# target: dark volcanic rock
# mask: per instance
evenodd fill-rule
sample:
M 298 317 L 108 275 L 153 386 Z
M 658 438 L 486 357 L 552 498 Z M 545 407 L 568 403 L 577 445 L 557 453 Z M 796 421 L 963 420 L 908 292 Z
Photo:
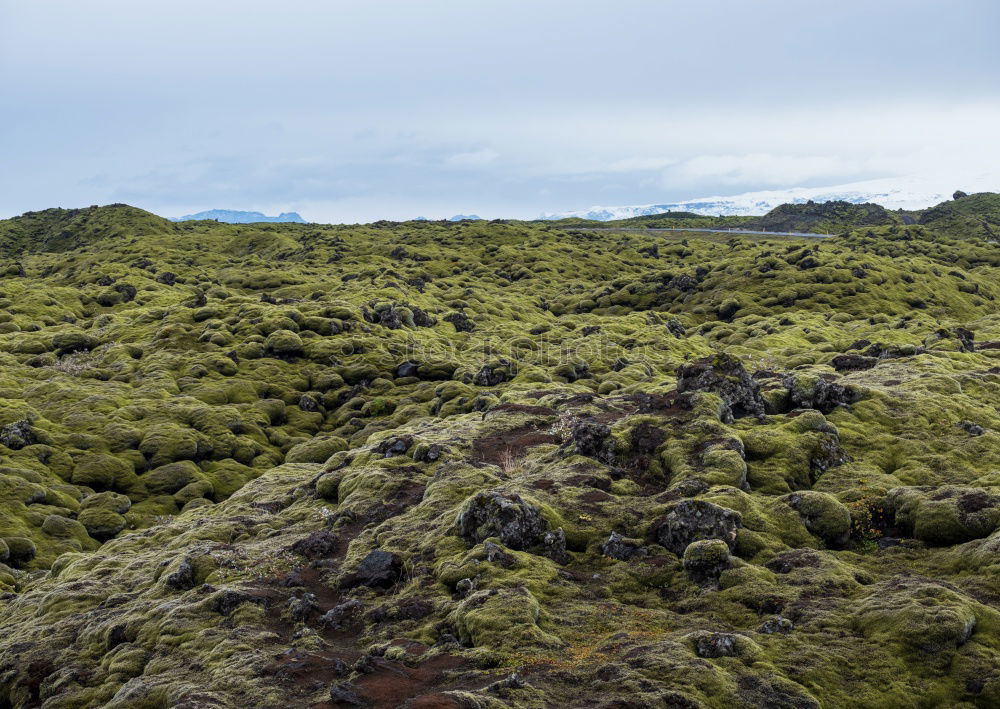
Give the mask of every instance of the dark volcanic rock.
M 730 633 L 707 633 L 697 637 L 695 641 L 695 649 L 698 657 L 709 658 L 732 657 L 739 655 L 738 640 L 737 635 Z
M 419 462 L 435 462 L 447 451 L 446 447 L 436 443 L 423 447 L 419 447 L 414 450 L 413 457 L 414 461 Z
M 566 550 L 566 537 L 563 529 L 560 527 L 555 530 L 546 532 L 543 536 L 542 541 L 543 554 L 554 561 L 561 564 L 565 564 L 570 561 L 570 557 Z
M 443 318 L 446 322 L 450 322 L 455 328 L 456 332 L 471 332 L 475 330 L 475 323 L 463 312 L 458 312 L 446 316 Z
M 498 537 L 505 546 L 517 550 L 523 550 L 538 543 L 547 529 L 547 524 L 537 509 L 515 494 L 506 495 L 494 491 L 478 493 L 468 501 L 459 515 L 457 522 L 460 536 L 469 544 L 475 544 L 491 537 Z
M 369 553 L 360 563 L 356 570 L 346 578 L 342 584 L 345 587 L 366 586 L 372 588 L 388 588 L 394 585 L 401 578 L 403 571 L 403 559 L 397 554 L 381 550 L 376 550 Z
M 819 442 L 810 460 L 810 471 L 814 479 L 829 469 L 851 461 L 850 457 L 840 446 L 839 434 L 828 432 Z
M 957 422 L 956 426 L 964 430 L 974 436 L 982 436 L 986 431 L 984 427 L 969 421 L 963 421 Z
M 855 402 L 859 396 L 853 388 L 844 386 L 836 382 L 820 378 L 807 386 L 803 386 L 801 381 L 791 374 L 782 379 L 782 383 L 789 391 L 789 397 L 794 408 L 806 408 L 815 409 L 825 414 L 829 413 L 841 406 L 845 406 Z
M 831 365 L 838 371 L 849 371 L 871 369 L 878 363 L 878 358 L 857 354 L 842 354 L 834 357 L 831 361 Z
M 383 441 L 376 446 L 374 450 L 387 458 L 403 455 L 409 450 L 413 443 L 413 436 L 400 436 L 390 438 Z
M 677 374 L 678 379 L 677 388 L 678 393 L 705 391 L 716 393 L 722 398 L 724 404 L 723 421 L 730 424 L 734 418 L 744 416 L 764 417 L 764 402 L 760 395 L 760 385 L 750 375 L 738 359 L 728 354 L 719 354 L 693 361 L 680 367 Z
M 679 338 L 684 337 L 686 333 L 686 330 L 680 322 L 675 319 L 671 319 L 666 324 L 667 329 L 674 337 Z
M 413 314 L 413 321 L 415 326 L 420 327 L 430 327 L 435 324 L 435 320 L 421 308 L 414 306 L 409 306 Z
M 402 363 L 396 367 L 395 376 L 399 378 L 412 377 L 418 377 L 419 367 L 418 363 L 410 361 Z
M 516 565 L 516 561 L 514 557 L 506 552 L 502 547 L 492 542 L 488 541 L 484 543 L 484 548 L 486 555 L 486 560 L 503 568 L 512 568 Z
M 574 421 L 571 427 L 571 437 L 576 446 L 577 452 L 582 455 L 595 458 L 601 457 L 606 439 L 610 436 L 611 430 L 609 425 L 585 419 Z
M 321 407 L 319 402 L 313 395 L 305 394 L 299 398 L 298 407 L 303 411 L 310 412 L 317 412 Z
M 873 357 L 879 359 L 891 359 L 908 357 L 924 353 L 926 351 L 924 347 L 909 345 L 888 345 L 881 343 L 875 343 L 862 353 L 869 357 Z
M 632 540 L 625 537 L 617 532 L 613 531 L 601 547 L 602 553 L 606 556 L 619 560 L 626 561 L 640 554 L 644 551 L 641 543 L 636 540 Z
M 321 625 L 335 629 L 340 629 L 359 614 L 363 604 L 358 599 L 351 599 L 336 606 L 325 613 L 320 619 Z
M 291 550 L 296 553 L 311 559 L 318 559 L 332 556 L 336 552 L 338 541 L 338 537 L 330 531 L 326 530 L 318 530 L 292 544 Z
M 186 558 L 181 561 L 177 569 L 166 577 L 165 583 L 171 588 L 175 590 L 186 590 L 191 588 L 195 585 L 194 572 L 190 559 Z
M 371 703 L 369 700 L 361 695 L 355 685 L 349 682 L 336 683 L 330 687 L 330 699 L 333 704 L 339 706 L 365 706 Z
M 765 634 L 789 634 L 794 628 L 794 624 L 789 620 L 779 615 L 766 621 L 758 628 L 758 632 Z
M 1 444 L 12 450 L 19 450 L 27 446 L 38 442 L 30 424 L 27 420 L 20 420 L 3 426 L 0 430 L 0 444 Z
M 260 596 L 232 589 L 225 589 L 216 595 L 212 602 L 212 608 L 218 613 L 225 616 L 229 615 L 238 607 L 243 604 L 248 602 L 266 606 L 268 605 L 268 600 L 265 596 Z
M 724 541 L 731 551 L 735 543 L 737 530 L 741 527 L 741 518 L 739 513 L 702 500 L 685 499 L 673 504 L 665 515 L 654 523 L 651 533 L 654 540 L 675 554 L 682 555 L 692 542 L 707 539 L 718 539 Z
M 316 596 L 312 593 L 306 592 L 299 597 L 290 599 L 288 606 L 288 611 L 291 618 L 296 621 L 303 622 L 307 620 L 319 611 L 319 607 Z
M 511 381 L 517 374 L 517 364 L 505 359 L 494 363 L 484 365 L 473 378 L 473 383 L 478 386 L 490 387 L 498 385 L 505 382 Z

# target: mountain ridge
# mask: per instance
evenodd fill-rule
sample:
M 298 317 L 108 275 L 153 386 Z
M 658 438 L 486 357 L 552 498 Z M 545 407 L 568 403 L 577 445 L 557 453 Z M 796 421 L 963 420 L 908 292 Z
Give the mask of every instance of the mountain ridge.
M 932 181 L 919 177 L 882 178 L 830 186 L 751 191 L 732 195 L 719 195 L 654 204 L 618 206 L 593 206 L 586 209 L 542 214 L 539 218 L 551 220 L 578 218 L 607 221 L 678 211 L 690 212 L 704 216 L 750 216 L 763 214 L 783 204 L 804 204 L 810 201 L 817 202 L 842 201 L 856 204 L 873 203 L 890 210 L 909 210 L 924 209 L 949 200 L 956 188 L 978 192 L 994 189 L 1000 182 L 1000 178 L 988 174 L 962 177 L 944 177 Z
M 218 209 L 213 209 L 177 217 L 170 217 L 170 221 L 176 222 L 202 220 L 214 220 L 227 223 L 307 223 L 297 212 L 283 212 L 276 216 L 269 216 L 257 211 L 249 211 Z

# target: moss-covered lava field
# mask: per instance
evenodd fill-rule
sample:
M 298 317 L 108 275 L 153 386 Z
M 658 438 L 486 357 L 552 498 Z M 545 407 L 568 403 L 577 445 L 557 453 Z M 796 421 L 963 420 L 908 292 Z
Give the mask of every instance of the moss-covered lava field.
M 604 234 L 586 222 L 381 222 L 365 225 L 175 223 L 125 205 L 28 213 L 0 225 L 0 708 L 401 707 L 416 708 L 998 707 L 1000 691 L 1000 196 L 983 192 L 908 213 L 841 204 L 785 206 L 757 220 L 669 215 L 631 220 Z M 836 233 L 831 239 L 642 232 L 648 226 L 765 228 Z

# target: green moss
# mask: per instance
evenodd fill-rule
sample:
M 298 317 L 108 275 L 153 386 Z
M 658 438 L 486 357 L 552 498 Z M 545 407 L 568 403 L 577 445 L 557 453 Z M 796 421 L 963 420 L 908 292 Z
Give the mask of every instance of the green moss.
M 987 536 L 1000 526 L 1000 495 L 994 490 L 946 486 L 938 488 L 914 488 L 898 487 L 889 491 L 886 501 L 889 508 L 894 512 L 896 523 L 913 533 L 916 538 L 935 544 L 953 544 Z
M 809 531 L 819 537 L 827 544 L 835 547 L 844 545 L 850 536 L 852 521 L 851 511 L 830 494 L 814 491 L 802 491 L 787 495 L 781 498 L 801 516 L 806 527 Z
M 178 493 L 182 489 L 198 480 L 201 476 L 200 468 L 191 461 L 181 461 L 160 466 L 144 474 L 141 479 L 147 491 L 153 495 L 170 494 Z
M 543 631 L 538 624 L 541 617 L 541 608 L 530 592 L 521 587 L 497 592 L 482 592 L 474 594 L 460 604 L 449 617 L 449 621 L 455 628 L 461 640 L 476 647 L 484 647 L 496 652 L 511 652 L 540 647 L 555 647 L 560 643 L 556 637 Z
M 804 205 L 765 217 L 838 229 L 825 241 L 641 232 L 644 223 L 731 225 L 750 219 L 667 215 L 630 222 L 625 232 L 577 232 L 567 223 L 383 223 L 357 226 L 173 224 L 129 207 L 47 211 L 0 222 L 0 273 L 0 540 L 1 615 L 0 704 L 65 706 L 310 705 L 328 701 L 328 688 L 276 680 L 290 664 L 371 651 L 374 665 L 460 656 L 462 687 L 482 687 L 522 667 L 530 688 L 462 689 L 469 704 L 748 706 L 993 706 L 1000 689 L 993 676 L 1000 648 L 994 616 L 1000 447 L 996 249 L 989 241 L 993 199 L 970 196 L 914 217 L 917 226 L 863 206 Z M 767 416 L 723 423 L 723 398 L 707 391 L 676 397 L 678 367 L 722 352 L 741 361 L 761 387 Z M 499 542 L 505 520 L 482 520 L 483 534 L 462 540 L 454 525 L 467 501 L 488 490 L 528 500 L 543 522 L 522 551 Z M 741 520 L 732 543 L 697 537 L 672 554 L 647 535 L 653 522 L 686 499 L 735 511 Z M 332 589 L 374 549 L 392 550 L 404 559 L 404 574 L 390 589 Z M 345 632 L 320 625 L 320 614 L 351 599 L 362 607 Z M 291 624 L 288 603 L 314 593 L 321 610 Z M 612 530 L 631 541 L 614 559 L 602 550 Z M 732 653 L 698 648 L 733 635 Z M 860 354 L 867 369 L 844 369 L 843 354 Z
M 297 445 L 290 449 L 286 456 L 286 462 L 293 463 L 325 463 L 333 454 L 348 449 L 348 443 L 342 438 L 335 436 L 318 436 L 306 442 Z
M 103 541 L 116 535 L 126 527 L 126 519 L 115 512 L 101 507 L 93 507 L 82 510 L 78 517 L 79 523 L 83 525 L 89 535 L 94 538 Z

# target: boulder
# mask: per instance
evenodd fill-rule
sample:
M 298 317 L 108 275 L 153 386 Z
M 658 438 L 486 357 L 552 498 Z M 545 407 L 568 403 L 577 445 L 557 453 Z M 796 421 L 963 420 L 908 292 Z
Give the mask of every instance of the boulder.
M 503 359 L 483 365 L 473 379 L 473 383 L 478 386 L 487 387 L 497 386 L 502 383 L 510 381 L 516 376 L 518 369 L 516 363 L 506 359 Z
M 878 358 L 857 354 L 842 354 L 834 357 L 831 361 L 831 365 L 839 372 L 845 371 L 864 370 L 873 368 L 878 362 Z
M 844 386 L 820 376 L 790 374 L 782 378 L 782 385 L 789 391 L 789 400 L 794 408 L 802 408 L 815 409 L 825 414 L 829 413 L 839 407 L 848 405 L 857 400 L 858 394 L 853 388 Z
M 382 550 L 374 550 L 364 557 L 354 572 L 348 575 L 341 585 L 346 588 L 361 586 L 384 589 L 389 588 L 396 584 L 402 576 L 404 567 L 402 557 L 395 553 Z
M 785 495 L 781 499 L 798 513 L 808 531 L 822 539 L 828 546 L 839 547 L 845 545 L 850 536 L 852 519 L 850 511 L 833 496 L 822 492 L 805 490 Z
M 469 544 L 475 544 L 491 537 L 498 537 L 506 547 L 517 550 L 524 550 L 539 543 L 547 529 L 548 525 L 537 508 L 529 504 L 516 494 L 505 494 L 494 491 L 477 493 L 466 502 L 458 516 L 456 523 L 461 537 Z
M 706 391 L 718 394 L 723 402 L 722 420 L 726 423 L 730 423 L 736 418 L 747 416 L 764 417 L 765 405 L 760 393 L 760 385 L 749 374 L 739 359 L 731 355 L 723 353 L 714 356 L 698 359 L 681 366 L 677 373 L 677 392 L 682 393 Z
M 452 324 L 457 332 L 471 332 L 475 330 L 475 324 L 464 312 L 460 311 L 448 315 L 443 318 L 443 320 Z
M 896 525 L 904 532 L 930 544 L 955 544 L 986 537 L 1000 527 L 1000 494 L 991 489 L 953 486 L 898 487 L 890 490 L 886 500 L 887 507 L 894 516 Z
M 348 449 L 348 443 L 341 437 L 329 435 L 320 435 L 292 447 L 286 455 L 285 462 L 292 463 L 325 463 L 333 454 Z
M 78 516 L 78 520 L 86 529 L 88 534 L 93 538 L 100 541 L 105 541 L 115 536 L 125 528 L 126 522 L 124 517 L 111 510 L 100 507 L 91 507 L 81 511 Z
M 644 552 L 644 548 L 640 540 L 632 539 L 627 538 L 617 532 L 612 531 L 609 537 L 601 546 L 601 550 L 604 555 L 618 560 L 626 561 Z
M 747 660 L 755 658 L 760 652 L 760 648 L 750 638 L 737 633 L 702 631 L 697 631 L 685 637 L 691 644 L 695 652 L 699 657 L 711 659 L 726 657 L 737 657 Z
M 683 554 L 683 567 L 689 578 L 696 583 L 714 582 L 718 580 L 720 573 L 731 567 L 730 548 L 722 539 L 707 539 L 693 542 L 687 546 Z
M 0 560 L 9 561 L 15 565 L 25 564 L 33 560 L 38 552 L 35 544 L 32 540 L 25 537 L 14 536 L 0 538 L 5 547 L 0 547 Z M 6 555 L 1 554 L 4 548 L 6 548 Z
M 36 438 L 29 421 L 25 420 L 19 420 L 0 427 L 0 444 L 12 450 L 19 450 L 37 442 Z
M 580 419 L 572 423 L 570 433 L 578 453 L 582 455 L 594 458 L 601 458 L 606 448 L 605 443 L 612 431 L 608 425 L 587 419 Z
M 930 579 L 918 577 L 898 576 L 874 588 L 872 593 L 858 604 L 853 619 L 854 626 L 867 637 L 903 645 L 926 654 L 938 656 L 952 652 L 970 639 L 977 625 L 977 611 L 982 607 L 969 598 Z
M 286 329 L 276 331 L 268 335 L 265 344 L 265 350 L 269 356 L 282 359 L 289 359 L 301 356 L 304 351 L 304 346 L 300 336 L 296 333 Z
M 328 530 L 318 530 L 295 542 L 291 546 L 291 551 L 311 559 L 318 559 L 330 557 L 336 552 L 339 541 L 337 535 Z
M 173 572 L 167 575 L 165 582 L 169 588 L 180 591 L 193 588 L 195 584 L 195 577 L 193 564 L 189 558 L 184 558 Z
M 565 564 L 570 561 L 570 557 L 566 550 L 566 537 L 563 529 L 560 527 L 553 531 L 549 531 L 544 533 L 541 544 L 543 549 L 542 553 L 547 557 L 560 564 Z
M 731 551 L 735 545 L 737 531 L 742 525 L 739 513 L 702 500 L 685 499 L 672 504 L 665 515 L 656 521 L 650 530 L 653 540 L 672 552 L 679 555 L 683 554 L 689 545 L 694 542 L 707 539 L 717 539 L 723 541 Z

